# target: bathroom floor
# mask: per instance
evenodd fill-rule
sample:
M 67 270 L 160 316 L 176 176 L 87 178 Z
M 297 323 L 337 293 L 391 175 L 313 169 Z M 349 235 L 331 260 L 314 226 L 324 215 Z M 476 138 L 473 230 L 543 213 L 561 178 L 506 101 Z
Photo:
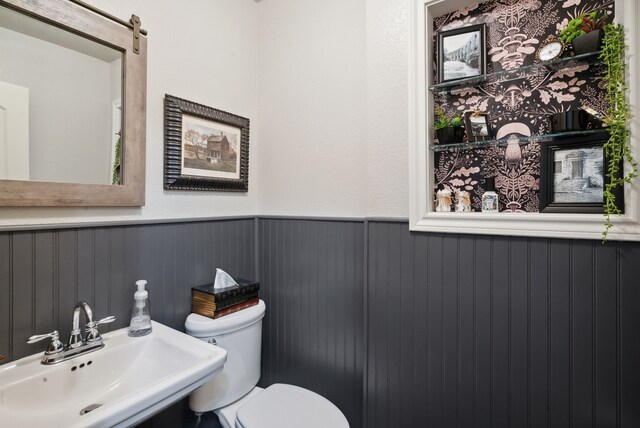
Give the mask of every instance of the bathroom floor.
M 181 402 L 177 403 L 161 412 L 150 419 L 136 426 L 136 428 L 196 428 L 196 418 L 194 414 L 188 407 L 188 399 L 183 399 Z M 212 411 L 202 415 L 202 418 L 198 428 L 221 428 L 216 415 Z

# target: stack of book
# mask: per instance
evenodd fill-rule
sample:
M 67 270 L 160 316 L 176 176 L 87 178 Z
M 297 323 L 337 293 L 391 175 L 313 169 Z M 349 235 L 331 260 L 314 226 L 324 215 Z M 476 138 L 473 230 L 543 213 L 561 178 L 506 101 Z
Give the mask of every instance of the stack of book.
M 231 287 L 220 290 L 215 290 L 213 283 L 192 288 L 192 312 L 209 318 L 216 319 L 258 304 L 259 300 L 258 293 L 260 285 L 256 282 L 241 280 L 236 280 L 238 286 Z

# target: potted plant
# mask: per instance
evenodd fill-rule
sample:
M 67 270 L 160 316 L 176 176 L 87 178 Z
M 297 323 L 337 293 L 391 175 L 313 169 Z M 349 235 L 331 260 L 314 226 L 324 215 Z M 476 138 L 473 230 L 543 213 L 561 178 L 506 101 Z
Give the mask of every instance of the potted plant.
M 566 44 L 571 43 L 574 51 L 576 55 L 584 54 L 598 51 L 600 49 L 604 35 L 604 28 L 606 24 L 607 16 L 606 12 L 599 9 L 588 14 L 582 14 L 570 21 L 564 29 L 560 31 L 560 37 Z
M 605 75 L 607 108 L 604 120 L 609 132 L 609 138 L 603 147 L 609 161 L 605 168 L 608 179 L 604 189 L 605 227 L 602 240 L 606 240 L 609 229 L 613 226 L 611 219 L 611 215 L 623 213 L 623 209 L 616 199 L 614 189 L 631 183 L 638 176 L 637 163 L 634 158 L 630 143 L 631 131 L 629 127 L 629 121 L 633 118 L 627 94 L 627 86 L 625 80 L 625 73 L 626 67 L 625 60 L 626 46 L 623 26 L 619 24 L 607 24 L 604 29 L 605 35 L 601 57 L 606 68 Z M 621 160 L 626 162 L 626 168 L 620 169 Z
M 432 129 L 435 131 L 437 139 L 440 144 L 454 144 L 463 142 L 464 136 L 463 118 L 459 115 L 456 115 L 452 117 L 447 116 L 446 112 L 441 108 L 437 108 L 434 113 L 435 117 L 435 122 Z

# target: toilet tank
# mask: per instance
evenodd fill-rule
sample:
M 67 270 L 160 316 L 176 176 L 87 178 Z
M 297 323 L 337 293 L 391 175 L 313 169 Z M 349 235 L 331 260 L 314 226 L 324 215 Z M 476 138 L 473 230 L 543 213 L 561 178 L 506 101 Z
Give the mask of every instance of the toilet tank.
M 258 383 L 260 376 L 262 325 L 262 321 L 265 311 L 265 304 L 261 299 L 257 305 L 217 319 L 212 319 L 195 314 L 190 314 L 185 323 L 186 333 L 190 335 L 205 341 L 215 340 L 216 344 L 226 350 L 228 354 L 227 360 L 221 372 L 217 374 L 214 378 L 193 392 L 190 397 L 190 408 L 195 412 L 206 412 L 215 410 L 225 406 L 239 399 L 253 389 Z

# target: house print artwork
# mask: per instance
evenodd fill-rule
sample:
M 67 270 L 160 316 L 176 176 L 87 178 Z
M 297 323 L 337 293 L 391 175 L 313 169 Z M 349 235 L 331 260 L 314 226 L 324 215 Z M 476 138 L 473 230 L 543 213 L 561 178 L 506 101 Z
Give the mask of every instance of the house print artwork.
M 183 115 L 182 128 L 182 142 L 183 146 L 182 155 L 182 175 L 219 178 L 239 179 L 240 175 L 239 170 L 240 155 L 239 151 L 241 131 L 237 128 L 209 120 L 202 119 L 187 115 Z

